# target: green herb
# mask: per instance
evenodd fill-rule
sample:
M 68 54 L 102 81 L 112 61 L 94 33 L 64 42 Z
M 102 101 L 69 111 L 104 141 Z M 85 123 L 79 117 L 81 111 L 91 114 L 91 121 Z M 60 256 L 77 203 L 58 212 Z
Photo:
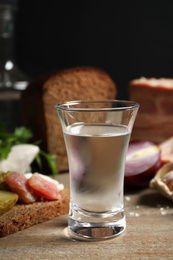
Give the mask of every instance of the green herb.
M 25 127 L 21 127 L 15 128 L 14 133 L 6 133 L 4 132 L 5 126 L 4 124 L 0 124 L 0 158 L 2 159 L 6 159 L 11 150 L 12 146 L 20 144 L 24 144 L 29 143 L 30 140 L 33 136 L 33 134 L 31 130 Z M 47 153 L 41 150 L 40 150 L 35 159 L 40 169 L 42 169 L 42 165 L 41 156 L 43 156 L 47 161 L 51 170 L 51 171 L 54 176 L 59 173 L 58 172 L 56 164 L 55 156 L 52 154 Z M 41 142 L 39 139 L 38 141 L 33 144 L 37 145 L 41 143 Z
M 31 130 L 25 127 L 19 127 L 21 128 L 16 128 L 14 132 L 14 134 L 17 138 L 16 142 L 23 143 L 27 143 L 33 136 L 33 134 Z
M 57 173 L 57 169 L 55 157 L 55 155 L 46 153 L 41 150 L 40 149 L 40 153 L 38 155 L 37 160 L 37 164 L 41 166 L 42 168 L 40 156 L 41 155 L 46 159 L 49 164 L 49 166 L 54 177 L 58 172 Z

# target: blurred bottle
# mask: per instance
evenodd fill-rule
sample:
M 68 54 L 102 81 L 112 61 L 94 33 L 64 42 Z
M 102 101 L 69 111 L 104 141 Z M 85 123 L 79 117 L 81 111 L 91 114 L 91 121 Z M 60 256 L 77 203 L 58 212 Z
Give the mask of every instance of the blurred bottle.
M 14 58 L 15 58 L 14 33 L 15 17 L 17 9 L 17 0 L 0 0 L 0 123 L 5 123 L 6 131 L 13 132 L 15 127 L 21 125 L 20 110 L 20 99 L 22 91 L 25 90 L 28 84 L 28 80 L 26 76 L 21 72 L 16 63 Z

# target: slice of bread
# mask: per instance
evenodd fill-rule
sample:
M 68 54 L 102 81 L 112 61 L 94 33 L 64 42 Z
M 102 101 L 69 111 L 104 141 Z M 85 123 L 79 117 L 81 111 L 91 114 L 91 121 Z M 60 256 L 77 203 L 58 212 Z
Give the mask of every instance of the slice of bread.
M 33 130 L 34 134 L 36 140 L 41 139 L 42 141 L 42 149 L 56 156 L 57 165 L 59 172 L 68 171 L 68 163 L 65 145 L 62 131 L 56 110 L 54 106 L 57 102 L 76 100 L 108 100 L 115 99 L 117 94 L 117 89 L 115 84 L 108 74 L 99 69 L 86 67 L 79 68 L 76 68 L 45 74 L 34 80 L 23 93 L 21 102 L 22 108 L 22 114 L 23 124 Z
M 28 204 L 17 204 L 10 210 L 1 216 L 0 217 L 0 237 L 4 237 L 14 233 L 21 230 L 25 229 L 31 226 L 36 224 L 41 223 L 54 218 L 68 213 L 69 209 L 69 203 L 70 199 L 69 190 L 70 189 L 66 188 L 62 191 L 62 198 L 59 200 L 54 201 L 50 201 L 36 202 Z

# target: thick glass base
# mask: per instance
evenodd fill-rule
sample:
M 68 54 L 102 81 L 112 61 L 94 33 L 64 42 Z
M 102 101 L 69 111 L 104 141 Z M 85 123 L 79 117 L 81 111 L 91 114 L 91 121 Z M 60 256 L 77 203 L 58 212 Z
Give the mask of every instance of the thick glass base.
M 125 230 L 126 226 L 126 222 L 123 208 L 122 210 L 118 212 L 114 212 L 94 213 L 80 209 L 75 207 L 74 209 L 71 204 L 70 212 L 69 210 L 68 226 L 70 230 L 75 237 L 79 239 L 86 240 L 90 239 L 91 240 L 100 240 L 112 238 L 120 234 Z

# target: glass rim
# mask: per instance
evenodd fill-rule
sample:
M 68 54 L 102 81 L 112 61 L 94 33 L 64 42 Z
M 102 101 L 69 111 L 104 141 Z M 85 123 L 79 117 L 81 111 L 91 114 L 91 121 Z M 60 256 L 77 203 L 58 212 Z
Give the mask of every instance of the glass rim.
M 140 104 L 134 101 L 122 100 L 75 100 L 73 101 L 68 101 L 60 102 L 56 104 L 55 105 L 56 110 L 70 111 L 74 111 L 79 112 L 77 111 L 90 112 L 109 111 L 116 111 L 131 110 L 139 108 Z M 86 104 L 100 104 L 103 103 L 107 104 L 109 103 L 113 105 L 113 104 L 120 105 L 117 107 L 105 107 L 99 108 L 101 107 L 94 107 L 96 108 L 91 107 L 83 108 L 79 106 L 77 107 L 75 107 L 75 105 Z

